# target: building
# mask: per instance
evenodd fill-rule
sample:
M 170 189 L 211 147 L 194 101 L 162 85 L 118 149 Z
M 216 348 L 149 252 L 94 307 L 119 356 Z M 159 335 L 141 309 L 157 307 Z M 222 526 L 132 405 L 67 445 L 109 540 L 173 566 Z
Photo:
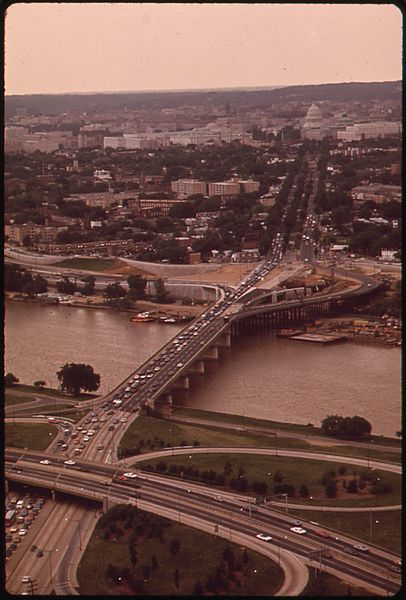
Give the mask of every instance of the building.
M 321 140 L 328 135 L 328 131 L 325 125 L 323 114 L 320 108 L 314 103 L 309 107 L 301 131 L 301 137 L 305 139 Z
M 223 182 L 213 182 L 208 184 L 208 190 L 209 196 L 214 196 L 214 195 L 222 197 L 234 197 L 240 195 L 240 183 L 237 181 L 227 181 Z
M 93 175 L 94 177 L 103 181 L 108 181 L 112 179 L 110 172 L 111 171 L 103 170 L 95 170 Z
M 59 254 L 63 255 L 76 254 L 90 255 L 88 254 L 116 255 L 139 252 L 148 248 L 148 243 L 144 242 L 135 242 L 131 239 L 126 239 L 122 240 L 101 240 L 93 242 L 80 242 L 63 244 L 47 243 L 40 243 L 38 248 L 42 251 L 51 254 Z
M 20 224 L 12 223 L 5 225 L 5 233 L 8 237 L 10 242 L 18 246 L 22 245 L 25 238 L 29 238 L 31 246 L 38 246 L 39 242 L 49 243 L 55 240 L 58 232 L 67 228 L 65 227 L 57 227 L 53 225 L 41 225 L 29 222 L 29 223 Z
M 376 183 L 377 184 L 372 184 L 360 186 L 356 186 L 351 189 L 351 194 L 355 201 L 364 202 L 367 200 L 372 200 L 379 203 L 389 200 L 396 200 L 400 202 L 402 197 L 402 187 L 395 185 L 387 185 Z
M 390 121 L 372 122 L 358 123 L 348 126 L 343 130 L 337 132 L 337 139 L 345 141 L 359 141 L 363 139 L 400 136 L 402 131 L 402 127 L 400 122 Z
M 90 207 L 100 207 L 105 210 L 110 208 L 114 204 L 121 204 L 125 201 L 129 201 L 138 197 L 137 192 L 121 192 L 115 193 L 111 190 L 106 192 L 82 193 L 76 194 L 72 194 L 64 199 L 68 201 L 81 201 Z
M 183 180 L 171 181 L 171 190 L 176 193 L 177 198 L 185 199 L 193 195 L 198 194 L 207 195 L 207 184 L 206 182 L 190 179 L 181 179 Z
M 139 207 L 141 216 L 150 217 L 158 216 L 162 215 L 166 215 L 170 212 L 171 207 L 185 201 L 180 199 L 171 199 L 163 198 L 159 199 L 139 198 Z
M 260 182 L 250 179 L 248 180 L 240 180 L 239 183 L 242 187 L 244 192 L 247 193 L 251 193 L 256 192 L 259 190 L 260 186 Z

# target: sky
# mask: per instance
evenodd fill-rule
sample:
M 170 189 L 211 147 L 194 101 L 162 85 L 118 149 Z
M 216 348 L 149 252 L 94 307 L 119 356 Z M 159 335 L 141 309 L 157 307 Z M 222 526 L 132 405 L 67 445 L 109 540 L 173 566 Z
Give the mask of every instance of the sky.
M 5 94 L 66 93 L 223 88 L 234 87 L 279 86 L 327 83 L 400 80 L 402 76 L 402 15 L 396 6 L 389 4 L 301 4 L 135 3 L 17 3 L 7 8 L 5 20 Z

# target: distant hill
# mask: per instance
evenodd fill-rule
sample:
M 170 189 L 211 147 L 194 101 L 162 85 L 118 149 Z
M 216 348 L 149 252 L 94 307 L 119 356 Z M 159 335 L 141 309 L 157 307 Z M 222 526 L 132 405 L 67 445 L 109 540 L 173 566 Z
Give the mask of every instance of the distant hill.
M 152 109 L 167 108 L 175 108 L 186 104 L 199 106 L 210 105 L 224 105 L 228 103 L 235 107 L 242 105 L 263 108 L 271 104 L 284 103 L 290 101 L 307 102 L 329 100 L 337 101 L 372 100 L 401 100 L 402 85 L 400 81 L 389 82 L 343 83 L 312 85 L 303 85 L 266 89 L 262 88 L 203 90 L 191 91 L 131 92 L 80 94 L 49 94 L 5 96 L 5 118 L 15 115 L 16 108 L 27 107 L 29 114 L 58 114 L 71 111 L 77 111 L 91 113 L 95 111 L 148 108 Z

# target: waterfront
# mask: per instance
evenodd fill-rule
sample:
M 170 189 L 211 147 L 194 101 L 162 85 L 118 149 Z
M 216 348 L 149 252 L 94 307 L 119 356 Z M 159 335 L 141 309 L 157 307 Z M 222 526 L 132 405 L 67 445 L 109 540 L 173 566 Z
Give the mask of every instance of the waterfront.
M 211 362 L 205 376 L 192 376 L 191 391 L 176 395 L 185 406 L 275 420 L 318 424 L 326 414 L 359 415 L 368 419 L 373 425 L 373 433 L 394 436 L 401 426 L 400 348 L 351 343 L 332 345 L 300 344 L 266 333 L 242 337 L 233 341 L 232 349 L 221 352 L 219 363 Z M 6 372 L 11 371 L 24 383 L 32 384 L 36 380 L 43 379 L 51 386 L 57 386 L 56 371 L 66 362 L 82 362 L 92 365 L 101 376 L 102 393 L 110 390 L 179 331 L 180 326 L 154 323 L 131 323 L 127 313 L 62 306 L 42 306 L 30 303 L 6 301 L 6 345 L 5 352 Z

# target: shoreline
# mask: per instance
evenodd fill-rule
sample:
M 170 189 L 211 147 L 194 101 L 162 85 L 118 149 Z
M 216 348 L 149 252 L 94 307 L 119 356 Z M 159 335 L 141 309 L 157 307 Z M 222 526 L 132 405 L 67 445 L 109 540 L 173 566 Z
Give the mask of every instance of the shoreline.
M 20 297 L 15 297 L 12 292 L 5 292 L 5 300 L 33 303 L 46 307 L 55 305 L 68 306 L 75 308 L 98 309 L 124 313 L 134 316 L 141 312 L 148 311 L 152 313 L 156 313 L 156 318 L 154 322 L 164 324 L 160 319 L 160 316 L 174 317 L 179 319 L 177 324 L 185 323 L 192 320 L 205 310 L 208 304 L 202 305 L 159 304 L 146 300 L 140 301 L 138 307 L 130 308 L 115 308 L 101 304 L 93 303 L 88 303 L 82 300 L 73 299 L 67 303 L 51 302 L 45 302 L 36 298 Z M 338 321 L 351 321 L 363 319 L 367 319 L 371 321 L 378 321 L 381 319 L 373 315 L 364 314 L 361 318 L 357 313 L 349 314 L 342 317 L 332 317 L 323 319 L 323 324 L 317 324 L 318 319 L 304 327 L 307 333 L 333 333 L 338 334 L 343 333 L 346 337 L 346 341 L 352 343 L 358 343 L 384 347 L 401 347 L 401 333 L 399 329 L 393 335 L 399 334 L 399 339 L 390 341 L 383 339 L 378 339 L 371 336 L 366 337 L 348 332 L 341 332 L 339 328 L 327 332 L 323 326 L 325 324 L 332 325 Z

